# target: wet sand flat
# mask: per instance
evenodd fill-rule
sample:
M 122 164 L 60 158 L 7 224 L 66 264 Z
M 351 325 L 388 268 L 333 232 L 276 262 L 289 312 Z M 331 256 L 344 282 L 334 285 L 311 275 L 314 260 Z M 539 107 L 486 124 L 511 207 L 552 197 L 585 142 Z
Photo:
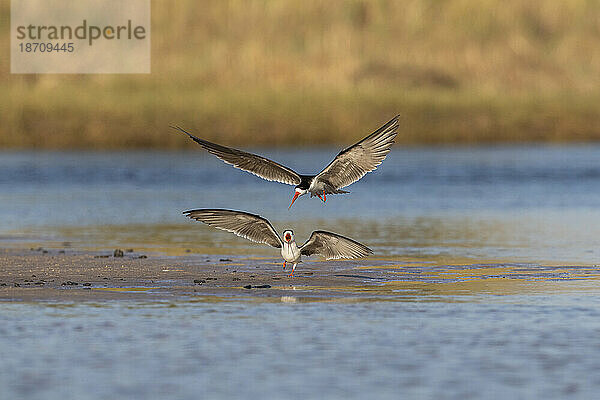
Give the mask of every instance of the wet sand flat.
M 140 300 L 165 300 L 193 296 L 205 296 L 239 298 L 252 297 L 282 299 L 290 297 L 307 300 L 326 299 L 433 300 L 437 297 L 492 295 L 537 294 L 577 291 L 596 291 L 600 270 L 597 266 L 576 266 L 502 263 L 478 263 L 466 262 L 443 263 L 427 260 L 392 260 L 372 258 L 358 261 L 307 261 L 299 265 L 293 278 L 288 277 L 289 270 L 283 271 L 281 262 L 275 258 L 203 255 L 194 254 L 183 256 L 148 255 L 125 251 L 122 256 L 115 257 L 112 252 L 93 252 L 34 249 L 29 250 L 1 249 L 0 254 L 0 299 L 11 301 L 96 301 L 125 299 Z
M 338 294 L 327 289 L 342 287 L 364 287 L 365 280 L 376 279 L 367 274 L 357 275 L 353 264 L 312 262 L 298 268 L 293 278 L 288 277 L 289 267 L 285 272 L 277 259 L 235 258 L 195 255 L 178 257 L 166 256 L 148 256 L 125 252 L 122 257 L 116 257 L 108 252 L 69 252 L 54 250 L 33 250 L 29 251 L 5 249 L 0 252 L 0 298 L 6 300 L 32 301 L 37 300 L 58 300 L 71 301 L 125 299 L 162 300 L 179 296 L 217 295 L 230 296 L 281 296 L 291 291 L 308 295 L 330 296 Z

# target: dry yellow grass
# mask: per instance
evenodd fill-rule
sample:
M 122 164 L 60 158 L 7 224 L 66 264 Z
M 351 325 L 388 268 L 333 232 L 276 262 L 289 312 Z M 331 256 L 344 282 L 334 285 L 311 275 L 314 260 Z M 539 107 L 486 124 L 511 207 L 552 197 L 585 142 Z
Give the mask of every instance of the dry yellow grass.
M 169 131 L 168 124 L 179 124 L 206 138 L 237 145 L 269 145 L 346 143 L 363 135 L 399 112 L 403 116 L 400 143 L 469 143 L 525 141 L 577 141 L 600 140 L 600 2 L 579 0 L 555 1 L 478 0 L 340 1 L 283 1 L 231 0 L 166 2 L 152 1 L 152 74 L 146 75 L 9 75 L 9 58 L 0 58 L 0 146 L 58 148 L 181 147 L 190 145 L 185 139 Z M 0 0 L 0 28 L 8 32 L 9 1 Z M 8 49 L 8 35 L 0 37 L 3 48 Z

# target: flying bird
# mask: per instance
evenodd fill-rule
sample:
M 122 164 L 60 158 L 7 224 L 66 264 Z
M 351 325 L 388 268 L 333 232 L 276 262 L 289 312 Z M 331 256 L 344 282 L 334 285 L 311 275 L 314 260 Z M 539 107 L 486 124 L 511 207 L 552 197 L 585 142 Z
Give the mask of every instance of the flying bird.
M 240 211 L 221 209 L 196 209 L 183 212 L 184 215 L 213 227 L 230 232 L 254 242 L 266 244 L 281 249 L 281 254 L 284 260 L 283 266 L 285 270 L 287 263 L 293 263 L 289 277 L 293 277 L 296 266 L 301 260 L 301 256 L 322 255 L 326 260 L 343 258 L 350 259 L 364 257 L 373 253 L 371 249 L 362 244 L 338 234 L 324 231 L 314 231 L 306 242 L 300 246 L 296 244 L 293 230 L 283 230 L 283 240 L 277 233 L 269 221 L 260 216 Z
M 197 137 L 177 126 L 171 127 L 184 133 L 210 153 L 227 163 L 241 170 L 249 172 L 269 181 L 274 181 L 295 186 L 295 192 L 289 207 L 293 205 L 297 198 L 307 193 L 312 197 L 317 196 L 325 203 L 328 194 L 341 194 L 349 192 L 340 189 L 347 187 L 360 179 L 369 172 L 373 171 L 381 164 L 388 154 L 396 136 L 399 125 L 399 116 L 396 116 L 380 128 L 357 143 L 343 150 L 317 175 L 302 175 L 287 167 L 261 156 L 206 141 Z

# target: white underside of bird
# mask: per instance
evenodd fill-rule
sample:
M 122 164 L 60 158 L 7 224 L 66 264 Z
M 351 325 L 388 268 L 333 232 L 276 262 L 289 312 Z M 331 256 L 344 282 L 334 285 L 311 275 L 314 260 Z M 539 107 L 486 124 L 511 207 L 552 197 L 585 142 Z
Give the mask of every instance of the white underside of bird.
M 284 265 L 284 270 L 286 266 L 286 263 L 293 263 L 292 267 L 291 276 L 294 272 L 297 264 L 301 262 L 301 250 L 296 243 L 292 231 L 284 231 L 284 240 L 282 244 L 281 253 L 283 259 L 285 260 Z

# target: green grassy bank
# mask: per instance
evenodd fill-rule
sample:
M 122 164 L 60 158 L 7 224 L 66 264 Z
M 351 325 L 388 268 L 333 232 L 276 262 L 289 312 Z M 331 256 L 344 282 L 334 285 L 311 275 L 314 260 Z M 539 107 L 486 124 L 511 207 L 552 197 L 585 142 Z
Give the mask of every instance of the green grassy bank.
M 596 141 L 600 135 L 600 2 L 571 0 L 562 2 L 498 0 L 402 1 L 182 1 L 174 2 L 152 1 L 152 73 L 148 75 L 10 75 L 9 57 L 0 58 L 0 148 L 115 148 L 132 147 L 173 148 L 190 146 L 186 139 L 167 129 L 170 124 L 179 124 L 203 137 L 238 146 L 347 143 L 373 130 L 397 113 L 402 114 L 400 144 Z M 0 43 L 8 54 L 9 1 L 0 0 Z

